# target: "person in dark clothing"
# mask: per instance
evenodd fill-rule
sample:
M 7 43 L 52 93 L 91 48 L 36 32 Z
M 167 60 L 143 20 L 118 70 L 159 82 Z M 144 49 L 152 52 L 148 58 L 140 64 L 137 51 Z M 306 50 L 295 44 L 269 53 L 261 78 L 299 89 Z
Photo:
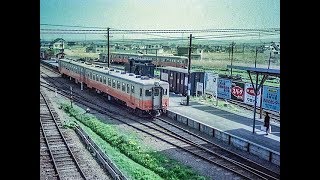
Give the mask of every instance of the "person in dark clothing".
M 268 135 L 268 133 L 270 125 L 270 117 L 268 112 L 266 112 L 266 115 L 264 119 L 264 125 L 266 128 L 266 135 Z

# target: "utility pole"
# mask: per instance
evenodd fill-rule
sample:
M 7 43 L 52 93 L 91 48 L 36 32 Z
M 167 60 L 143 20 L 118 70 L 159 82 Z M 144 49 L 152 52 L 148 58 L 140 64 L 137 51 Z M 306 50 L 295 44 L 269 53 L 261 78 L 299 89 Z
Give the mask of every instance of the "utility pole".
M 257 57 L 258 47 L 256 45 L 256 49 L 255 62 L 255 67 L 256 69 L 256 65 Z
M 270 66 L 271 54 L 272 51 L 270 51 L 269 59 L 268 66 L 268 70 Z
M 232 76 L 232 68 L 233 54 L 233 48 L 235 43 L 233 42 L 232 41 L 231 48 L 231 78 Z
M 191 67 L 191 50 L 192 46 L 191 48 L 192 42 L 192 34 L 190 34 L 189 40 L 190 38 L 189 51 L 189 55 L 188 70 L 188 83 L 187 98 L 187 104 L 185 105 L 189 106 L 190 95 L 191 87 L 191 82 L 190 78 L 191 80 L 191 75 L 190 71 Z
M 108 58 L 108 69 L 110 65 L 110 55 L 109 52 L 110 54 L 109 46 L 110 48 L 109 44 L 110 46 L 109 41 L 109 29 L 110 29 L 108 26 L 107 31 L 107 38 L 108 48 L 107 52 Z

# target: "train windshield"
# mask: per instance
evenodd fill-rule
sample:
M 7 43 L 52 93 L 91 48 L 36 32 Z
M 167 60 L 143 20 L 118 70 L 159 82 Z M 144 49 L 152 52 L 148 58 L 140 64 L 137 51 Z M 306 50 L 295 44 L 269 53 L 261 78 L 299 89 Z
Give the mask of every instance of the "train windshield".
M 154 96 L 159 96 L 159 89 L 158 88 L 154 89 L 155 91 L 154 92 Z
M 153 91 L 150 90 L 146 90 L 145 92 L 145 96 L 151 96 L 151 92 Z

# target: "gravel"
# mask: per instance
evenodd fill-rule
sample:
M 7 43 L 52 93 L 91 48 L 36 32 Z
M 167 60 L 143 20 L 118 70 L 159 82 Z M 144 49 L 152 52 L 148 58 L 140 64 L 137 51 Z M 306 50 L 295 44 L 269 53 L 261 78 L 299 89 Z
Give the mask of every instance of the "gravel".
M 210 177 L 210 179 L 241 179 L 240 177 L 231 172 L 227 171 L 219 166 L 213 165 L 203 160 L 198 158 L 191 154 L 162 141 L 156 138 L 139 131 L 118 121 L 112 120 L 106 117 L 106 115 L 101 114 L 91 109 L 91 114 L 93 114 L 98 118 L 107 123 L 114 124 L 121 131 L 127 133 L 125 134 L 131 133 L 136 134 L 136 137 L 146 146 L 151 148 L 156 151 L 161 152 L 167 155 L 171 158 L 176 160 L 186 165 L 191 167 L 199 173 L 199 174 Z M 246 152 L 240 150 L 226 144 L 218 140 L 209 137 L 204 134 L 203 136 L 220 145 L 241 155 L 266 166 L 277 171 L 280 171 L 278 167 L 269 162 L 259 158 Z M 98 104 L 111 109 L 116 108 L 111 105 L 107 103 L 102 100 L 102 96 L 91 96 L 92 93 L 88 94 L 88 90 L 80 91 L 80 85 L 73 82 L 73 91 L 78 92 L 94 101 Z M 71 102 L 58 94 L 58 97 L 54 97 L 54 92 L 50 92 L 48 95 L 53 98 L 52 103 L 55 104 L 62 101 Z M 64 113 L 57 109 L 58 114 L 64 114 L 61 119 L 65 119 L 68 117 Z M 199 133 L 188 127 L 184 127 L 198 134 Z M 87 109 L 83 105 L 77 105 L 82 108 Z
M 103 179 L 108 180 L 113 178 L 98 164 L 98 163 L 82 143 L 77 134 L 71 129 L 66 129 L 62 128 L 63 134 L 65 138 L 69 144 L 68 144 L 72 151 L 80 166 L 84 172 L 85 175 L 88 179 L 93 180 Z M 49 92 L 45 91 L 48 96 L 51 100 L 53 106 L 59 117 L 61 121 L 66 119 L 69 117 L 61 111 L 58 107 L 54 99 L 54 93 Z M 46 178 L 42 172 L 40 178 L 42 180 L 46 179 Z

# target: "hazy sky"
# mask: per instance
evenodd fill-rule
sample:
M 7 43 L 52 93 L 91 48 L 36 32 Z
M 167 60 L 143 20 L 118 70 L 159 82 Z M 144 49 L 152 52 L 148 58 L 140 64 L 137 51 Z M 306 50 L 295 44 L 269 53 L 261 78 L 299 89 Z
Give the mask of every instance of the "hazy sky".
M 89 26 L 107 27 L 119 29 L 198 29 L 221 28 L 280 28 L 280 0 L 40 0 L 40 23 L 49 24 L 74 25 Z M 56 27 L 48 27 L 51 28 L 58 28 Z

